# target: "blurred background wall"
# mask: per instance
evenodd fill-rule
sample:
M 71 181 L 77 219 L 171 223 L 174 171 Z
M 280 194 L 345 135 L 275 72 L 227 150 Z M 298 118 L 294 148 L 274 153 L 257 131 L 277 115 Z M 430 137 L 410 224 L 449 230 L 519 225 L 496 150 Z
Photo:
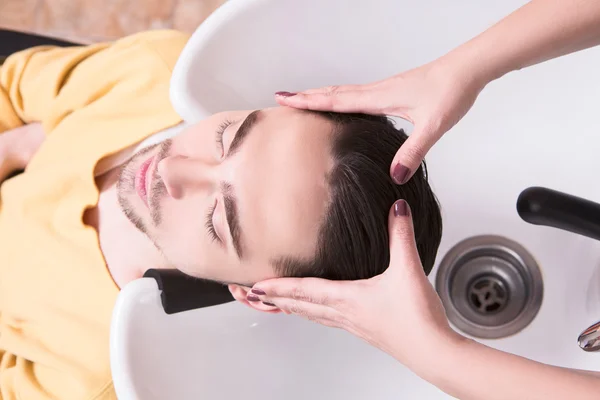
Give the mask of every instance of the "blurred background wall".
M 144 30 L 168 28 L 191 32 L 211 13 L 226 0 L 0 0 L 0 28 L 5 28 L 35 33 L 85 43 L 90 43 L 111 40 Z

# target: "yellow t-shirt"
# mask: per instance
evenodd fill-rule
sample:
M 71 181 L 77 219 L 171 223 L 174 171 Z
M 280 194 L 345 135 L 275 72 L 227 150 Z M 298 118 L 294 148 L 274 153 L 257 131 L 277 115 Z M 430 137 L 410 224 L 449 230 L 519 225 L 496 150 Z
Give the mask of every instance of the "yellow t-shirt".
M 38 47 L 11 55 L 0 69 L 0 132 L 31 122 L 41 121 L 48 136 L 23 174 L 4 183 L 0 195 L 0 400 L 64 400 L 115 399 L 109 364 L 109 329 L 112 310 L 118 291 L 106 267 L 95 230 L 82 224 L 82 216 L 86 208 L 95 206 L 99 195 L 94 179 L 94 167 L 103 158 L 135 144 L 154 133 L 178 124 L 181 120 L 169 102 L 169 81 L 175 63 L 189 36 L 175 31 L 152 31 L 131 36 L 116 42 L 71 48 Z

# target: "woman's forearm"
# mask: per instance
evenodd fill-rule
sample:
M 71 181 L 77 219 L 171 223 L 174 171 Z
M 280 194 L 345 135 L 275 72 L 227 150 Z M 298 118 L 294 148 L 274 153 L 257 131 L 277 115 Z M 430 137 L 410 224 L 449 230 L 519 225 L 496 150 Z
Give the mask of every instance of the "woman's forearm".
M 462 400 L 476 399 L 497 400 L 513 399 L 544 400 L 559 400 L 571 398 L 581 400 L 598 399 L 600 395 L 600 377 L 592 373 L 550 366 L 511 354 L 496 350 L 471 340 L 464 339 L 439 352 L 435 362 L 431 362 L 428 369 L 419 375 L 449 394 Z
M 443 56 L 440 61 L 452 71 L 458 72 L 454 76 L 477 82 L 480 87 L 513 71 L 600 44 L 600 0 L 532 0 L 481 34 Z M 473 399 L 500 400 L 511 399 L 552 400 L 567 399 L 590 400 L 600 398 L 600 376 L 594 373 L 550 366 L 491 348 L 471 340 L 462 338 L 444 342 L 416 366 L 410 366 L 422 377 L 454 397 L 466 400 Z
M 600 0 L 532 0 L 481 34 L 452 51 L 445 56 L 486 84 L 512 71 L 521 69 L 544 61 L 564 55 L 600 44 Z

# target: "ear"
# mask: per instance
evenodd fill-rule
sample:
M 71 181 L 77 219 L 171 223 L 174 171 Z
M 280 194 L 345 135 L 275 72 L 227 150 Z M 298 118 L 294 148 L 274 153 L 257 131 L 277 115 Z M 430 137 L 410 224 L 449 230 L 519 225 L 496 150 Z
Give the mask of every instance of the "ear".
M 258 297 L 250 293 L 251 288 L 234 284 L 229 284 L 228 288 L 232 295 L 238 302 L 242 303 L 251 308 L 260 311 L 270 313 L 279 313 L 282 311 L 276 307 L 269 306 L 264 304 L 259 300 L 255 301 L 251 301 L 248 299 L 258 299 Z

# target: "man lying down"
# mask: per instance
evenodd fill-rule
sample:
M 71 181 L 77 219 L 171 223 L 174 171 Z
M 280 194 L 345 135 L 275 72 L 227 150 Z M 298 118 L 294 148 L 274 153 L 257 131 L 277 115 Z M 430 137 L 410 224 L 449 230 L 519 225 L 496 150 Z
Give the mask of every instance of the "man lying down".
M 3 183 L 1 192 L 0 235 L 0 399 L 114 399 L 109 364 L 109 327 L 113 305 L 120 287 L 141 276 L 148 268 L 177 268 L 190 275 L 227 283 L 235 298 L 244 300 L 249 286 L 258 281 L 279 276 L 311 276 L 342 280 L 368 278 L 382 273 L 389 263 L 387 215 L 394 201 L 403 197 L 411 206 L 420 256 L 427 273 L 432 268 L 441 236 L 440 210 L 423 171 L 418 171 L 409 183 L 397 187 L 389 176 L 389 166 L 396 150 L 407 137 L 384 117 L 300 111 L 281 107 L 219 113 L 193 126 L 184 127 L 169 102 L 169 81 L 173 67 L 189 36 L 174 31 L 154 31 L 131 36 L 115 43 L 63 49 L 47 47 L 34 48 L 10 56 L 0 69 L 0 139 L 2 172 L 27 166 L 24 173 Z M 273 311 L 269 305 L 249 303 L 258 310 Z

